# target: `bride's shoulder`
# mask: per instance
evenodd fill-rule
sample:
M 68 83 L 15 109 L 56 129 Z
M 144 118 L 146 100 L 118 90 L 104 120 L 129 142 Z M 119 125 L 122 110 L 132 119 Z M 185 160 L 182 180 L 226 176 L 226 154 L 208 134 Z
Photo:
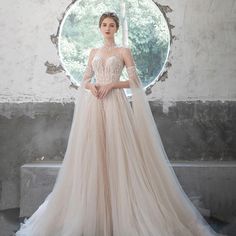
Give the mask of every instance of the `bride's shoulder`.
M 131 51 L 130 47 L 128 46 L 119 46 L 119 49 L 124 52 Z
M 122 46 L 120 49 L 122 53 L 124 56 L 129 55 L 132 53 L 131 48 L 128 46 Z
M 98 49 L 99 48 L 90 48 L 90 53 L 89 53 L 92 58 L 96 53 Z
M 124 51 L 131 50 L 129 46 L 120 46 L 119 48 Z
M 92 53 L 96 52 L 99 48 L 90 48 L 90 52 Z

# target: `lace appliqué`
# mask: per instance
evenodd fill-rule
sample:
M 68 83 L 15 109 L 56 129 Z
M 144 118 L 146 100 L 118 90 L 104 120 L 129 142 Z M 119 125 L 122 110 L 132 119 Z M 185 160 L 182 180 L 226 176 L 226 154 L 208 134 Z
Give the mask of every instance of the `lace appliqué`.
M 87 83 L 91 82 L 92 77 L 94 76 L 94 72 L 92 66 L 93 65 L 87 65 L 85 70 L 84 73 L 83 80 L 82 82 L 84 87 L 85 87 Z

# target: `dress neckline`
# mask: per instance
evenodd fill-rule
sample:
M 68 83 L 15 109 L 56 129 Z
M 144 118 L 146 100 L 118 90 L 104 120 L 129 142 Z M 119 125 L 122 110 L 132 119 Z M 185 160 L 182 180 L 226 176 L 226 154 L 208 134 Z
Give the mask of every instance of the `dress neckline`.
M 110 46 L 108 46 L 103 45 L 99 47 L 97 48 L 101 50 L 102 49 L 103 49 L 107 50 L 108 48 L 112 50 L 112 49 L 121 48 L 122 48 L 122 45 L 117 44 L 113 46 L 108 47 Z
M 115 43 L 114 43 L 110 45 L 106 45 L 104 44 L 100 47 L 105 49 L 108 50 L 112 50 L 112 49 L 117 47 L 118 45 Z
M 95 54 L 93 58 L 98 57 L 105 61 L 106 61 L 111 58 L 114 57 L 118 59 L 123 62 L 124 62 L 123 58 L 121 56 L 117 55 L 114 54 L 109 56 L 105 56 L 97 54 Z

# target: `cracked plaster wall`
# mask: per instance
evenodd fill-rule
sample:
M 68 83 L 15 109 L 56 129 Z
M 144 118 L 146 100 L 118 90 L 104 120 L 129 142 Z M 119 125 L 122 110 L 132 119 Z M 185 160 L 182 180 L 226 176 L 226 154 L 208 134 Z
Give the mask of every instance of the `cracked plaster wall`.
M 152 89 L 152 93 L 148 95 L 149 100 L 159 100 L 168 106 L 170 102 L 180 101 L 199 100 L 203 101 L 208 100 L 213 101 L 218 100 L 223 101 L 227 100 L 234 101 L 236 97 L 236 86 L 235 82 L 236 68 L 236 46 L 235 42 L 236 34 L 236 5 L 234 0 L 224 2 L 217 0 L 198 1 L 192 0 L 173 1 L 163 0 L 158 2 L 167 11 L 166 15 L 169 19 L 169 23 L 174 26 L 172 30 L 173 40 L 168 61 L 173 65 L 168 68 L 168 78 L 163 82 L 158 82 Z M 0 83 L 0 102 L 57 102 L 70 101 L 77 90 L 69 88 L 70 82 L 64 73 L 46 74 L 47 67 L 45 63 L 52 63 L 57 66 L 61 66 L 55 45 L 51 41 L 50 37 L 57 32 L 58 26 L 64 11 L 71 1 L 28 1 L 22 2 L 10 0 L 1 4 L 0 13 L 0 27 L 1 33 L 4 37 L 0 37 L 0 48 L 1 52 L 0 61 L 2 76 Z

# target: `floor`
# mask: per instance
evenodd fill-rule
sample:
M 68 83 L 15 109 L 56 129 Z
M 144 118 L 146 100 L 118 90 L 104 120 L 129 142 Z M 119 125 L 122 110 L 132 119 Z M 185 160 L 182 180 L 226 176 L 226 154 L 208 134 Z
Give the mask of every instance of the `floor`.
M 19 208 L 16 208 L 7 210 L 3 211 L 0 211 L 0 236 L 13 236 L 15 231 L 19 228 L 20 224 L 21 221 L 22 223 L 24 218 L 19 219 Z M 206 218 L 206 219 L 211 226 L 212 226 L 214 230 L 223 234 L 227 234 L 229 236 L 235 236 L 236 234 L 236 219 L 234 222 L 230 223 L 225 223 L 213 218 Z

